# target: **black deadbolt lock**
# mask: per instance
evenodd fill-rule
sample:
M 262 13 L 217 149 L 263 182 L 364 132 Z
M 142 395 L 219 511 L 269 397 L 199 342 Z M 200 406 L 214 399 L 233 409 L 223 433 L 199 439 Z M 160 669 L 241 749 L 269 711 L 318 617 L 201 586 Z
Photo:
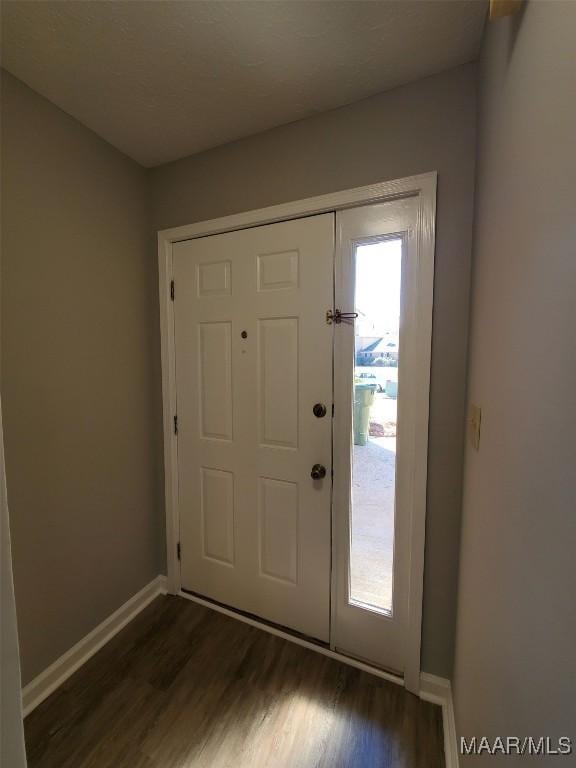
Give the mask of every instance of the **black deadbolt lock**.
M 321 403 L 316 403 L 313 407 L 313 414 L 318 418 L 322 418 L 326 416 L 327 410 L 325 405 Z

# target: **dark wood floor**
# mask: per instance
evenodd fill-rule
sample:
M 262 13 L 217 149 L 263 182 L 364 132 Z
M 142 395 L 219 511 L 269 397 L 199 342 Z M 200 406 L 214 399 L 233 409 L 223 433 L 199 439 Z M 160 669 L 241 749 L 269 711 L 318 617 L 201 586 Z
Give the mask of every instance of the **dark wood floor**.
M 444 767 L 441 708 L 424 702 L 394 685 L 178 597 L 161 597 L 156 600 L 25 720 L 29 768 L 321 768 L 440 768 Z

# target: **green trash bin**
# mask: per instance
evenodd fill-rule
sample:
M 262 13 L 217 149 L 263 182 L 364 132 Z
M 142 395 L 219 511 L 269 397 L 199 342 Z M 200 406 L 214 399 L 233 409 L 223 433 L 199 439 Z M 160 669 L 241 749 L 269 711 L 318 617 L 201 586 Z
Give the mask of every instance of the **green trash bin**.
M 370 409 L 373 403 L 376 389 L 376 384 L 359 383 L 357 381 L 354 386 L 354 406 L 353 421 L 354 443 L 356 445 L 364 446 L 368 438 Z
M 398 384 L 396 380 L 390 380 L 390 379 L 386 381 L 385 390 L 387 396 L 392 399 L 397 399 L 398 391 Z

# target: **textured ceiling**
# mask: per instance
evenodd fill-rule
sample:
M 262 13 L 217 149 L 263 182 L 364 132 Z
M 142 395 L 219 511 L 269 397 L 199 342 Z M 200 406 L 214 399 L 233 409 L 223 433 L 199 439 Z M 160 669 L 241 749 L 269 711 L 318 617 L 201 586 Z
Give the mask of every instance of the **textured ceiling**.
M 153 166 L 354 101 L 471 60 L 478 54 L 485 13 L 483 0 L 385 0 L 263 1 L 118 0 L 50 1 L 4 0 L 2 7 L 2 66 L 142 165 Z

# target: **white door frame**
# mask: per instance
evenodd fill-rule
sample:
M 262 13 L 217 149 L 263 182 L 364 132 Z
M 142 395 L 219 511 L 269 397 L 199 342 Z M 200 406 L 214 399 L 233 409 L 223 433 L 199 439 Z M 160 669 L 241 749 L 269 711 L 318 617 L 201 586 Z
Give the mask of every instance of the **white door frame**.
M 179 525 L 177 439 L 174 427 L 174 418 L 177 413 L 174 336 L 174 305 L 170 298 L 173 275 L 172 246 L 175 242 L 296 218 L 405 197 L 416 197 L 418 201 L 418 220 L 416 236 L 417 257 L 425 272 L 421 299 L 427 309 L 423 314 L 426 327 L 422 327 L 418 375 L 428 384 L 430 375 L 436 204 L 437 172 L 423 174 L 347 190 L 160 231 L 158 237 L 160 317 L 162 380 L 167 562 L 167 584 L 169 594 L 179 594 L 181 590 L 180 570 L 178 556 L 178 537 Z M 425 530 L 428 432 L 428 399 L 422 398 L 419 408 L 420 439 L 417 444 L 415 456 L 414 494 L 410 522 L 411 536 L 409 642 L 405 672 L 405 687 L 417 694 L 420 686 L 420 656 Z M 348 450 L 347 443 L 339 449 Z

